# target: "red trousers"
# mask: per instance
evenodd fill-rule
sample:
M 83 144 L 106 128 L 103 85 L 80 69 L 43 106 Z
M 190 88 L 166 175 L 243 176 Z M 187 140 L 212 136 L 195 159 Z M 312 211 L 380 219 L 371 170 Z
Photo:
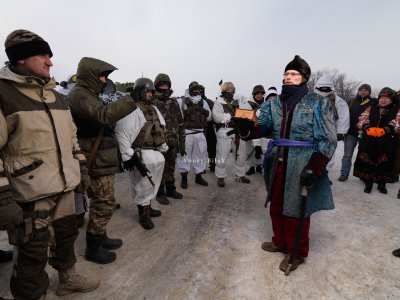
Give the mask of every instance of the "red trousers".
M 283 166 L 281 162 L 279 162 L 277 167 L 273 184 L 271 190 L 270 216 L 272 222 L 273 236 L 272 240 L 275 245 L 287 250 L 289 254 L 293 251 L 294 246 L 300 219 L 299 218 L 284 216 L 283 213 L 283 206 L 285 179 L 283 172 Z M 308 256 L 309 248 L 309 239 L 310 217 L 306 217 L 304 221 L 302 237 L 300 243 L 296 257 L 303 258 Z

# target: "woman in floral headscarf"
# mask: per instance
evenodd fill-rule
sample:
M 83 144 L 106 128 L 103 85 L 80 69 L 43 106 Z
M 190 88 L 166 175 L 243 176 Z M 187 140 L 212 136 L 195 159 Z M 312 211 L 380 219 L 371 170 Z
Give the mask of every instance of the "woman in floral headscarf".
M 378 103 L 368 108 L 361 114 L 357 127 L 362 131 L 357 158 L 355 162 L 353 175 L 362 179 L 365 183 L 364 193 L 370 193 L 374 182 L 378 184 L 378 189 L 382 194 L 387 194 L 386 183 L 394 181 L 393 164 L 394 166 L 397 141 L 395 134 L 395 121 L 398 110 L 396 103 L 396 92 L 388 87 L 384 87 L 380 92 L 378 98 Z

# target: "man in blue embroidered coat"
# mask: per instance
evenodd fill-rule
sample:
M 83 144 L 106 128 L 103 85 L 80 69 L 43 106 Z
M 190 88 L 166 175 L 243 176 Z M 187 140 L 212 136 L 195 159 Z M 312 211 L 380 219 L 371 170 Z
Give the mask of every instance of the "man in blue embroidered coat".
M 273 237 L 271 242 L 264 242 L 261 247 L 266 251 L 287 253 L 279 267 L 284 271 L 288 268 L 290 255 L 293 250 L 299 225 L 302 182 L 306 181 L 310 183 L 310 186 L 303 227 L 303 232 L 296 257 L 290 269 L 295 270 L 308 254 L 309 248 L 309 237 L 310 215 L 315 212 L 334 208 L 333 200 L 330 186 L 326 171 L 326 166 L 335 150 L 337 142 L 333 110 L 329 100 L 309 91 L 306 83 L 310 76 L 311 70 L 306 61 L 297 56 L 285 67 L 284 82 L 281 94 L 264 103 L 261 107 L 261 111 L 257 126 L 252 127 L 250 122 L 241 118 L 237 125 L 241 138 L 247 139 L 258 138 L 272 133 L 273 141 L 268 145 L 273 147 L 270 156 L 267 149 L 264 161 L 266 183 L 268 192 L 267 204 L 270 200 L 270 213 L 273 230 Z

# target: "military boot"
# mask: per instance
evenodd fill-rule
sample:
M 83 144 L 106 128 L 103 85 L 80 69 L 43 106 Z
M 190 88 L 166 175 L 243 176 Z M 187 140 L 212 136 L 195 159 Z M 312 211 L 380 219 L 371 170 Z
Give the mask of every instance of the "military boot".
M 93 235 L 87 232 L 86 235 L 86 240 L 87 246 L 85 254 L 85 258 L 90 261 L 100 264 L 107 264 L 113 262 L 116 258 L 116 254 L 113 252 L 108 250 L 103 247 L 103 235 Z
M 120 239 L 111 239 L 108 237 L 106 231 L 103 236 L 103 248 L 107 249 L 108 250 L 114 250 L 119 248 L 123 245 L 123 241 Z
M 75 266 L 73 266 L 67 270 L 63 271 L 58 271 L 59 277 L 59 284 L 56 291 L 56 296 L 64 296 L 72 293 L 79 292 L 84 293 L 92 291 L 98 288 L 100 281 L 98 280 L 90 279 L 77 273 L 76 274 Z
M 256 171 L 255 172 L 255 167 L 253 166 L 251 167 L 250 167 L 248 171 L 247 170 L 246 175 L 251 175 L 255 173 Z
M 176 188 L 174 182 L 167 182 L 165 183 L 166 189 L 166 196 L 169 197 L 176 199 L 182 199 L 183 195 L 180 193 L 176 191 Z
M 161 183 L 156 196 L 156 199 L 160 204 L 165 205 L 169 204 L 169 200 L 167 198 L 165 194 L 165 187 L 164 183 Z
M 262 165 L 257 165 L 255 170 L 256 170 L 257 173 L 262 173 Z
M 186 172 L 182 172 L 184 173 L 181 173 L 182 178 L 181 181 L 181 188 L 183 189 L 187 189 L 188 187 L 187 181 L 187 177 L 188 173 Z
M 153 209 L 151 206 L 151 203 L 150 206 L 150 217 L 160 217 L 161 215 L 162 214 L 160 210 Z
M 13 258 L 13 251 L 6 251 L 0 250 L 0 262 L 7 262 L 12 260 Z
M 150 205 L 142 206 L 137 204 L 139 216 L 139 221 L 142 227 L 147 230 L 150 230 L 154 228 L 154 224 L 151 219 L 150 216 Z
M 195 183 L 199 184 L 203 186 L 208 186 L 208 183 L 202 178 L 201 173 L 197 174 L 196 173 Z

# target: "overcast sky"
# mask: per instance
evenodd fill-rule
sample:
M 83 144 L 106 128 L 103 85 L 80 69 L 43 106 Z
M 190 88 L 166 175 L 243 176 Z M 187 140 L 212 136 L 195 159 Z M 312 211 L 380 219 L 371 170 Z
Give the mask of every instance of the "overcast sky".
M 170 74 L 174 96 L 181 96 L 190 82 L 195 80 L 204 85 L 208 98 L 213 98 L 219 94 L 218 83 L 221 79 L 234 82 L 238 94 L 249 96 L 254 85 L 261 84 L 267 87 L 274 85 L 280 90 L 284 67 L 297 54 L 304 58 L 313 70 L 330 67 L 346 73 L 353 79 L 371 84 L 374 89 L 386 86 L 400 89 L 399 63 L 400 47 L 399 33 L 400 23 L 400 1 L 396 0 L 346 0 L 325 1 L 319 0 L 290 1 L 286 0 L 153 0 L 129 1 L 115 0 L 23 1 L 2 1 L 0 12 L 0 35 L 3 46 L 7 35 L 15 29 L 28 29 L 42 36 L 50 45 L 54 54 L 52 74 L 59 81 L 65 80 L 67 76 L 75 72 L 80 59 L 85 56 L 94 57 L 108 62 L 120 69 L 109 75 L 112 80 L 122 82 L 133 81 L 142 75 L 152 79 L 160 72 Z M 2 62 L 7 60 L 3 47 L 0 56 Z

